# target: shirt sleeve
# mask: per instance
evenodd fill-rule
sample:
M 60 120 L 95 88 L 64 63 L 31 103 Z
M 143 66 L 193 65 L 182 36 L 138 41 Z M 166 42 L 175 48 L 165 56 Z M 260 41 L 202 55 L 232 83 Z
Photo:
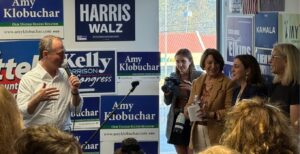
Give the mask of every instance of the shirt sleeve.
M 31 89 L 31 84 L 32 84 L 29 79 L 27 79 L 24 75 L 19 84 L 17 95 L 17 103 L 18 107 L 24 118 L 27 118 L 33 116 L 29 114 L 28 113 L 28 104 L 30 99 L 34 94 L 34 93 Z

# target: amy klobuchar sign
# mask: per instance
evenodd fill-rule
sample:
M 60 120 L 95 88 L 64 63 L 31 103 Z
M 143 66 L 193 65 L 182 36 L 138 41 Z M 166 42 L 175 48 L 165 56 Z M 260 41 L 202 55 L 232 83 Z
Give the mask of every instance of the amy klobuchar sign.
M 118 67 L 117 65 L 118 72 L 118 76 L 138 76 L 136 75 L 143 76 L 159 76 L 160 72 L 160 53 L 158 52 L 119 52 L 118 51 L 117 56 L 118 62 L 117 60 Z
M 118 108 L 115 113 L 110 118 L 108 122 L 104 125 L 103 129 L 119 129 L 140 128 L 158 128 L 158 122 L 159 112 L 158 114 L 159 106 L 159 96 L 150 95 L 148 96 L 129 96 Z M 108 116 L 113 109 L 117 107 L 119 102 L 121 101 L 124 96 L 101 96 L 100 115 L 100 121 L 104 123 L 104 120 L 108 118 Z
M 131 41 L 135 40 L 135 0 L 128 0 L 124 1 L 116 0 L 100 0 L 102 1 L 96 0 L 75 0 L 75 11 L 76 17 L 75 15 L 76 25 L 76 41 Z
M 115 51 L 73 51 L 71 52 L 66 52 L 65 55 L 71 72 L 78 77 L 81 83 L 80 88 L 80 93 L 115 93 L 116 89 L 116 81 L 115 83 L 116 75 L 115 70 L 116 66 L 115 61 L 116 63 L 115 56 Z
M 64 17 L 63 10 L 63 0 L 55 0 L 57 1 L 49 0 L 0 0 L 0 39 L 39 39 L 45 35 L 50 35 L 50 34 L 59 36 L 63 38 L 63 15 Z

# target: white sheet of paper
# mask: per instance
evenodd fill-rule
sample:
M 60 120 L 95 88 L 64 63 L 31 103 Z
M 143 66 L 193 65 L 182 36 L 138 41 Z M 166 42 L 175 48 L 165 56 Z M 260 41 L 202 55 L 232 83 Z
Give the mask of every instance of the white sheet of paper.
M 189 118 L 191 122 L 198 121 L 202 121 L 202 118 L 201 118 L 196 115 L 200 114 L 196 112 L 200 110 L 200 106 L 197 104 L 193 104 L 195 105 L 192 105 L 187 108 L 188 110 L 188 112 Z

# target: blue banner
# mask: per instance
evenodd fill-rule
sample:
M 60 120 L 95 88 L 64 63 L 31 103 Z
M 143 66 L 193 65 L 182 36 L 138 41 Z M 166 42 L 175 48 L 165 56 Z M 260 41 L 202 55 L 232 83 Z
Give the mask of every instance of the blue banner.
M 273 45 L 278 42 L 278 13 L 259 13 L 255 15 L 255 43 L 256 47 L 267 48 L 273 48 Z
M 0 14 L 0 18 L 1 24 L 10 24 L 13 26 L 22 26 L 23 22 L 25 27 L 27 25 L 24 23 L 30 23 L 34 24 L 30 26 L 38 26 L 38 24 L 49 23 L 50 25 L 47 26 L 53 26 L 51 23 L 63 24 L 63 0 L 56 0 L 55 3 L 51 0 L 29 0 L 25 1 L 11 0 L 1 0 L 0 3 L 1 9 Z
M 253 43 L 254 45 L 253 38 L 253 17 L 251 16 L 241 17 L 243 16 L 231 16 L 227 18 L 227 26 L 226 45 L 227 43 L 226 58 L 227 62 L 233 62 L 234 57 L 237 55 L 246 54 L 253 55 Z
M 35 67 L 38 61 L 39 54 L 38 51 L 38 41 L 16 41 L 12 42 L 0 42 L 0 73 L 1 71 L 0 78 L 0 84 L 6 87 L 10 92 L 14 94 L 17 92 L 20 80 L 23 75 L 34 67 Z
M 160 53 L 158 52 L 118 52 L 117 55 L 117 60 L 118 58 L 117 65 L 117 71 L 118 76 L 159 76 L 160 72 Z
M 71 52 L 67 52 L 65 53 L 68 64 L 71 72 L 75 75 L 77 75 L 81 83 L 80 88 L 81 93 L 116 93 L 116 74 L 115 70 L 116 66 L 115 61 L 116 63 L 115 56 L 115 51 L 73 51 Z
M 75 0 L 75 18 L 76 34 L 75 32 L 76 37 L 75 41 L 135 41 L 135 0 L 128 0 L 124 1 L 116 0 L 88 0 L 90 1 L 84 0 Z
M 100 136 L 98 135 L 96 135 L 87 145 L 83 150 L 84 153 L 88 153 L 87 152 L 91 153 L 95 153 L 95 154 L 100 152 Z M 73 131 L 72 133 L 77 140 L 81 143 L 81 145 L 85 144 L 85 143 L 93 134 L 96 130 L 80 130 L 76 131 Z
M 159 100 L 158 96 L 129 96 L 120 106 L 109 120 L 104 126 L 103 128 L 108 129 L 118 129 L 141 128 L 158 128 L 158 121 L 159 113 L 158 115 L 159 108 L 158 104 Z M 101 99 L 100 115 L 100 119 L 101 123 L 107 118 L 109 114 L 118 103 L 122 100 L 123 96 L 102 96 Z
M 55 1 L 55 3 L 51 0 L 0 0 L 0 39 L 39 39 L 46 35 L 55 35 L 63 38 L 64 17 L 63 10 L 63 0 L 59 0 Z
M 232 65 L 228 64 L 225 64 L 223 69 L 224 73 L 227 77 L 231 78 L 231 73 Z
M 271 59 L 271 55 L 272 49 L 263 49 L 257 48 L 256 51 L 256 58 L 260 66 L 261 72 L 265 80 L 265 81 L 267 84 L 272 83 L 273 77 L 271 70 L 271 67 L 269 63 L 270 59 Z
M 74 118 L 76 118 L 75 123 L 78 122 L 96 121 L 99 121 L 100 114 L 99 113 L 100 98 L 98 97 L 83 97 L 83 105 L 82 109 L 80 113 L 76 113 L 76 117 L 75 115 L 72 111 L 71 116 L 71 118 L 74 123 Z M 88 127 L 87 125 L 86 127 Z

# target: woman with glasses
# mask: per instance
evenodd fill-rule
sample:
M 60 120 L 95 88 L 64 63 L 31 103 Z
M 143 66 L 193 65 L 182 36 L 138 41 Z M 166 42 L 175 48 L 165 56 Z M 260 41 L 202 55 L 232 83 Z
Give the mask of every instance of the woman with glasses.
M 299 112 L 300 106 L 299 93 L 300 71 L 300 51 L 294 45 L 286 43 L 280 43 L 275 45 L 273 49 L 271 58 L 269 62 L 271 66 L 271 70 L 274 75 L 273 84 L 270 86 L 269 95 L 271 102 L 279 103 L 282 108 L 290 119 L 291 124 L 299 135 L 300 130 L 299 127 Z

